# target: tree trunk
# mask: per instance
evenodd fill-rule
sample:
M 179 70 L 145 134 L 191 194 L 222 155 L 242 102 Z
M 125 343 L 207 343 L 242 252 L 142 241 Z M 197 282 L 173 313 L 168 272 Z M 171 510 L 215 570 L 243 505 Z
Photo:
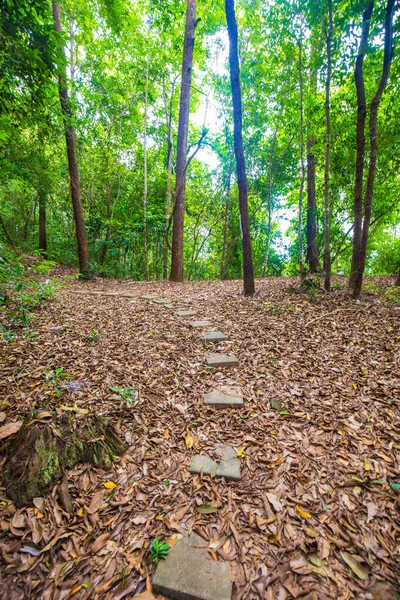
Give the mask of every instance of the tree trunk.
M 146 59 L 146 73 L 145 96 L 144 128 L 144 181 L 143 204 L 143 221 L 144 243 L 145 274 L 145 279 L 148 281 L 149 277 L 148 242 L 147 215 L 147 196 L 148 192 L 147 169 L 147 121 L 148 99 L 148 90 L 149 68 L 149 56 Z
M 271 239 L 272 217 L 272 184 L 273 164 L 276 141 L 277 138 L 278 126 L 276 126 L 274 133 L 270 155 L 269 165 L 268 180 L 268 225 L 267 242 L 266 246 L 264 262 L 263 267 L 262 277 L 265 277 L 267 273 L 269 256 L 270 244 Z
M 166 205 L 166 236 L 168 236 L 168 227 L 170 218 L 171 204 L 171 185 L 173 166 L 173 148 L 172 129 L 173 107 L 173 99 L 176 80 L 174 80 L 171 85 L 171 94 L 169 104 L 169 109 L 168 106 L 166 97 L 165 86 L 164 88 L 164 92 L 167 128 L 167 182 Z M 167 279 L 168 273 L 169 240 L 165 239 L 164 254 L 163 279 Z
M 363 64 L 366 53 L 371 21 L 374 5 L 374 1 L 372 0 L 367 6 L 363 14 L 362 34 L 360 44 L 354 75 L 357 95 L 357 116 L 356 139 L 356 169 L 354 199 L 354 219 L 353 238 L 352 261 L 349 282 L 349 286 L 352 290 L 354 286 L 356 276 L 360 263 L 361 240 L 362 230 L 363 202 L 363 180 L 365 157 L 365 125 L 367 112 L 365 88 L 363 74 Z
M 39 130 L 39 141 L 41 153 L 42 165 L 42 169 L 39 174 L 38 198 L 39 204 L 39 234 L 38 247 L 43 258 L 47 259 L 47 240 L 46 217 L 46 199 L 47 193 L 46 184 L 44 180 L 46 168 L 47 168 L 45 152 L 45 142 L 43 130 Z
M 0 223 L 4 232 L 8 242 L 17 256 L 19 256 L 19 252 L 18 251 L 14 241 L 1 214 L 0 215 Z
M 72 117 L 67 84 L 67 77 L 65 63 L 59 69 L 58 83 L 59 95 L 64 124 L 70 179 L 70 185 L 77 240 L 80 274 L 84 277 L 90 277 L 90 272 L 89 255 L 84 215 L 81 198 L 80 176 L 77 161 L 75 134 L 75 129 L 72 123 Z M 62 33 L 60 6 L 58 1 L 52 1 L 52 8 L 55 28 L 58 33 Z M 65 60 L 65 52 L 62 46 L 61 51 L 63 60 Z
M 332 45 L 333 25 L 332 0 L 328 0 L 328 28 L 326 41 L 327 59 L 327 71 L 325 87 L 325 108 L 326 130 L 326 144 L 325 161 L 324 184 L 324 274 L 325 272 L 324 287 L 328 293 L 331 287 L 331 264 L 330 241 L 330 229 L 331 209 L 329 201 L 329 188 L 330 180 L 329 176 L 330 170 L 331 144 L 331 126 L 330 103 L 330 91 L 332 67 Z
M 178 132 L 176 166 L 176 179 L 175 198 L 173 216 L 172 257 L 170 280 L 178 282 L 183 281 L 183 247 L 184 225 L 186 182 L 186 159 L 189 119 L 194 45 L 194 39 L 196 24 L 196 0 L 187 0 L 186 21 L 183 58 Z
M 353 299 L 359 299 L 361 292 L 367 252 L 367 245 L 372 212 L 372 208 L 378 151 L 378 111 L 382 96 L 388 82 L 393 54 L 393 20 L 394 8 L 396 0 L 388 0 L 386 9 L 385 22 L 384 58 L 381 79 L 376 93 L 371 104 L 370 109 L 369 131 L 370 139 L 369 165 L 364 208 L 364 215 L 359 256 L 359 263 L 354 282 L 353 293 Z
M 310 267 L 311 274 L 315 274 L 319 267 L 319 261 L 316 237 L 317 233 L 316 224 L 316 214 L 317 210 L 316 205 L 316 179 L 315 156 L 313 152 L 313 147 L 315 143 L 314 135 L 307 140 L 307 252 L 306 259 Z
M 227 279 L 227 270 L 226 265 L 228 241 L 229 223 L 230 218 L 231 198 L 231 172 L 229 168 L 227 183 L 226 197 L 225 206 L 224 231 L 223 236 L 223 247 L 221 263 L 221 267 L 220 276 L 222 280 Z
M 397 274 L 397 276 L 395 284 L 396 286 L 400 286 L 400 267 Z
M 305 178 L 304 147 L 304 117 L 303 94 L 303 76 L 302 53 L 302 37 L 298 41 L 299 54 L 298 67 L 299 71 L 300 109 L 300 152 L 301 174 L 299 197 L 298 237 L 299 253 L 299 261 L 300 281 L 302 282 L 306 276 L 306 272 L 303 263 L 303 237 L 302 232 L 303 210 L 303 198 Z
M 239 195 L 239 200 L 242 236 L 244 292 L 244 296 L 252 296 L 255 292 L 254 275 L 250 232 L 248 212 L 248 192 L 242 130 L 242 106 L 240 82 L 240 72 L 238 50 L 238 31 L 235 12 L 235 7 L 234 0 L 225 0 L 225 7 L 228 30 L 229 42 L 229 58 L 234 124 L 234 144 L 236 160 Z

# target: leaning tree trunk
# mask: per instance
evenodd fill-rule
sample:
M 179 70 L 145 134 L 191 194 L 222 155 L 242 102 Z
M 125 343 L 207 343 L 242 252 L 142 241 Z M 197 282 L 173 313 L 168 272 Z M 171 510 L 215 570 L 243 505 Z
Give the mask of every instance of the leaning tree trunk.
M 235 12 L 235 7 L 234 0 L 225 0 L 225 7 L 228 30 L 229 42 L 229 58 L 234 124 L 234 144 L 236 160 L 238 182 L 242 237 L 243 261 L 244 295 L 251 296 L 255 293 L 254 274 L 252 252 L 248 212 L 248 190 L 243 142 L 242 106 L 240 80 L 240 72 L 238 50 L 238 31 Z
M 19 253 L 15 243 L 11 235 L 3 218 L 1 214 L 0 215 L 0 223 L 8 242 L 17 256 L 19 256 Z
M 366 261 L 368 237 L 371 218 L 378 151 L 378 111 L 382 96 L 388 82 L 393 54 L 393 17 L 395 4 L 396 0 L 388 0 L 385 19 L 385 31 L 384 54 L 383 66 L 381 79 L 376 93 L 370 107 L 370 119 L 369 126 L 370 142 L 369 165 L 365 199 L 364 216 L 359 256 L 359 263 L 354 282 L 353 291 L 352 295 L 354 299 L 359 299 L 361 292 L 364 272 Z
M 89 277 L 90 273 L 90 268 L 88 247 L 84 215 L 81 199 L 80 177 L 77 159 L 75 133 L 75 129 L 72 123 L 72 116 L 67 84 L 67 77 L 65 65 L 65 52 L 64 47 L 61 47 L 63 65 L 59 67 L 58 85 L 60 101 L 64 124 L 70 179 L 70 185 L 77 240 L 79 264 L 80 272 L 83 277 Z M 60 5 L 58 1 L 52 1 L 52 8 L 55 28 L 58 33 L 62 32 Z
M 298 63 L 299 75 L 300 107 L 300 126 L 299 130 L 300 138 L 300 154 L 301 174 L 299 196 L 298 234 L 299 256 L 298 263 L 299 261 L 300 280 L 302 283 L 306 275 L 306 273 L 303 262 L 303 230 L 302 226 L 303 216 L 303 200 L 305 177 L 304 148 L 304 113 L 303 90 L 303 83 L 302 46 L 302 38 L 298 39 L 299 57 Z
M 313 152 L 313 147 L 315 143 L 314 135 L 308 139 L 307 146 L 307 250 L 306 259 L 310 267 L 311 274 L 315 274 L 319 267 L 319 262 L 316 235 L 317 237 L 316 218 L 316 177 L 315 156 Z
M 194 45 L 194 39 L 196 24 L 196 0 L 187 0 L 186 23 L 185 32 L 182 73 L 177 147 L 176 164 L 176 183 L 173 216 L 172 255 L 170 281 L 183 282 L 183 242 L 186 187 L 186 159 L 189 119 Z
M 356 169 L 354 199 L 354 216 L 353 239 L 352 259 L 350 276 L 349 281 L 349 287 L 353 289 L 360 262 L 363 207 L 363 181 L 365 157 L 365 127 L 367 111 L 365 87 L 363 73 L 363 64 L 366 53 L 370 27 L 370 23 L 374 6 L 374 1 L 372 0 L 367 6 L 363 14 L 363 20 L 362 33 L 358 55 L 354 74 L 357 96 L 357 116 L 356 139 Z
M 332 67 L 332 45 L 333 25 L 332 0 L 328 0 L 328 29 L 326 41 L 327 59 L 327 71 L 325 87 L 325 108 L 326 130 L 326 144 L 325 161 L 324 184 L 324 271 L 325 275 L 324 286 L 325 290 L 329 293 L 331 286 L 331 263 L 330 240 L 330 229 L 331 209 L 329 201 L 329 192 L 330 180 L 329 176 L 330 170 L 331 144 L 331 125 L 330 102 L 330 91 Z

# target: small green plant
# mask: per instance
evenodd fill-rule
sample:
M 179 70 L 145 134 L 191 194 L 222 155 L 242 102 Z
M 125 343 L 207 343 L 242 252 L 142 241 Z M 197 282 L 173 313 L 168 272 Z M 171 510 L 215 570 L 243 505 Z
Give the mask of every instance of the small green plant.
M 388 288 L 385 295 L 387 299 L 395 303 L 400 303 L 400 286 L 394 286 L 389 288 Z
M 16 339 L 15 333 L 10 329 L 5 328 L 3 325 L 0 325 L 0 337 L 6 342 L 11 343 L 9 342 L 14 342 Z
M 121 400 L 122 404 L 126 403 L 129 408 L 135 400 L 136 401 L 138 397 L 138 392 L 133 388 L 128 386 L 124 388 L 118 387 L 110 387 L 109 390 L 115 393 Z
M 49 275 L 51 271 L 57 264 L 56 262 L 47 260 L 44 260 L 32 266 L 33 269 L 36 273 L 41 274 Z
M 149 563 L 152 562 L 157 566 L 161 560 L 165 560 L 167 556 L 170 549 L 169 545 L 165 543 L 161 543 L 157 536 L 152 543 L 150 549 L 150 558 Z
M 59 382 L 64 380 L 68 380 L 72 378 L 72 375 L 65 371 L 62 367 L 54 369 L 56 371 L 49 371 L 45 372 L 46 377 L 46 381 L 48 381 L 52 388 L 54 393 L 59 397 L 61 397 L 63 392 L 59 388 Z
M 89 333 L 84 336 L 84 339 L 92 343 L 96 343 L 99 341 L 100 335 L 98 331 L 96 330 L 91 330 Z

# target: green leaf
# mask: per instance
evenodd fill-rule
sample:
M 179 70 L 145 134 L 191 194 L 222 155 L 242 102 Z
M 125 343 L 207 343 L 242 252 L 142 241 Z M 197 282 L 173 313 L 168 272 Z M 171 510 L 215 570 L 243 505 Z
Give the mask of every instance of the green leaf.
M 218 508 L 215 507 L 207 504 L 202 504 L 197 506 L 196 507 L 196 508 L 199 513 L 207 515 L 208 514 L 212 514 L 218 512 Z

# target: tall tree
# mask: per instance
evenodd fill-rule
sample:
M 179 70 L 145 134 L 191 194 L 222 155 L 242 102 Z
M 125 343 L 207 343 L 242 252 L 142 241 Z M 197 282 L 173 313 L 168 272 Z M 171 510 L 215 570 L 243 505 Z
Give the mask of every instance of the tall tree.
M 43 130 L 39 129 L 39 141 L 41 158 L 43 167 L 40 171 L 39 178 L 38 193 L 39 215 L 39 240 L 38 249 L 42 252 L 42 257 L 47 258 L 47 238 L 46 215 L 46 205 L 47 187 L 45 182 L 47 170 L 47 163 L 45 153 L 45 146 Z
M 298 40 L 298 65 L 299 77 L 300 123 L 299 129 L 300 143 L 300 159 L 301 173 L 299 195 L 298 233 L 299 256 L 298 260 L 299 264 L 300 277 L 301 281 L 305 278 L 306 274 L 303 262 L 303 229 L 302 225 L 303 219 L 303 198 L 305 178 L 304 144 L 304 109 L 303 86 L 303 39 L 302 22 L 301 27 L 300 36 Z
M 176 160 L 176 182 L 173 215 L 172 258 L 170 280 L 178 282 L 183 281 L 184 266 L 183 247 L 186 183 L 186 160 L 188 133 L 192 76 L 193 57 L 196 25 L 196 0 L 187 0 L 186 20 L 183 57 L 178 132 Z
M 243 141 L 243 125 L 239 59 L 238 50 L 238 30 L 235 12 L 235 5 L 234 0 L 225 0 L 225 8 L 229 40 L 229 60 L 233 110 L 234 128 L 234 146 L 236 159 L 242 236 L 243 262 L 244 296 L 251 296 L 255 293 L 254 274 L 248 211 L 248 189 Z
M 149 58 L 147 55 L 146 60 L 146 68 L 145 91 L 144 125 L 144 138 L 143 142 L 144 164 L 143 201 L 143 223 L 144 245 L 145 273 L 145 279 L 149 280 L 149 270 L 148 247 L 148 237 L 147 214 L 147 201 L 148 189 L 147 166 L 147 131 L 148 109 L 148 98 L 149 76 Z
M 77 239 L 78 255 L 80 272 L 83 277 L 88 277 L 90 274 L 90 268 L 88 246 L 84 214 L 81 199 L 80 175 L 78 167 L 75 134 L 75 128 L 72 122 L 72 114 L 69 97 L 67 81 L 65 50 L 61 44 L 60 49 L 61 59 L 59 67 L 58 83 L 59 95 L 64 125 L 69 169 L 71 194 Z M 53 15 L 56 32 L 62 34 L 62 27 L 60 5 L 58 1 L 52 1 L 52 8 Z
M 324 288 L 329 293 L 331 286 L 331 263 L 330 240 L 330 230 L 331 210 L 329 198 L 330 194 L 330 171 L 331 149 L 331 125 L 330 102 L 330 94 L 332 70 L 332 46 L 333 24 L 333 19 L 332 0 L 327 0 L 328 15 L 327 20 L 326 45 L 327 68 L 325 86 L 325 110 L 326 132 L 324 184 L 324 271 L 325 275 L 324 282 Z
M 363 180 L 365 157 L 365 126 L 367 114 L 367 108 L 365 87 L 363 73 L 363 66 L 367 48 L 370 29 L 370 24 L 374 7 L 374 0 L 368 3 L 363 15 L 362 34 L 354 73 L 357 96 L 357 115 L 356 138 L 356 168 L 354 198 L 354 216 L 353 239 L 352 262 L 349 283 L 350 288 L 353 288 L 360 260 L 363 207 Z
M 358 299 L 361 293 L 362 284 L 366 260 L 369 230 L 371 219 L 378 152 L 378 111 L 382 96 L 388 82 L 393 55 L 393 17 L 396 0 L 388 0 L 386 8 L 385 19 L 385 29 L 384 52 L 382 73 L 377 90 L 370 106 L 369 127 L 370 148 L 369 155 L 369 164 L 364 206 L 364 214 L 358 260 L 353 290 L 353 298 Z
M 314 136 L 310 136 L 307 142 L 307 250 L 306 259 L 309 265 L 311 274 L 316 274 L 319 264 L 317 243 L 316 236 L 317 238 L 316 215 L 317 210 L 316 203 L 316 176 L 315 155 L 313 151 L 313 147 L 315 144 L 315 140 Z

